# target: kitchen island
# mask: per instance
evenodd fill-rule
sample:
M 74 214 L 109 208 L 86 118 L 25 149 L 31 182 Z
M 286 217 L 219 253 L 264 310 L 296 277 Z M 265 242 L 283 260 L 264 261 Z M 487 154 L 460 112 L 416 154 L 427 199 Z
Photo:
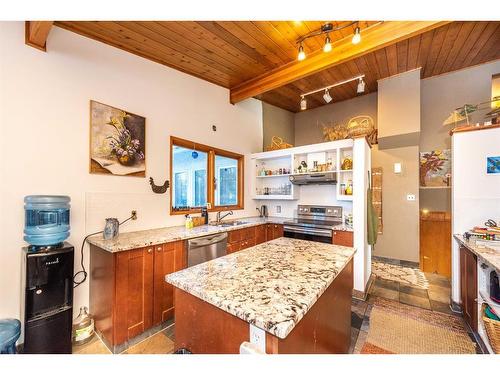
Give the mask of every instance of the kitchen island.
M 253 342 L 265 353 L 348 353 L 351 333 L 351 299 L 353 284 L 353 257 L 355 252 L 354 248 L 287 238 L 281 238 L 165 276 L 165 280 L 175 287 L 175 349 L 186 348 L 194 353 L 238 353 L 242 342 Z

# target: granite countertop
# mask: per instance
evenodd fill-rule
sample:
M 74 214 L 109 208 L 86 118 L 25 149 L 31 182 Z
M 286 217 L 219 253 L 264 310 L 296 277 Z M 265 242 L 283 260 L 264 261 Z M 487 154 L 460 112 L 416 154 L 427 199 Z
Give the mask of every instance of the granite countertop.
M 101 233 L 90 237 L 86 240 L 91 244 L 110 252 L 116 252 L 123 251 L 175 241 L 188 239 L 245 228 L 268 223 L 281 224 L 285 221 L 289 221 L 294 219 L 283 217 L 268 217 L 266 218 L 256 217 L 234 219 L 245 223 L 228 227 L 209 225 L 204 225 L 188 229 L 183 226 L 176 226 L 129 232 L 123 232 L 119 234 L 117 238 L 110 240 L 105 240 Z M 332 230 L 341 230 L 352 231 L 352 228 L 345 225 L 334 226 Z
M 463 235 L 455 234 L 454 238 L 491 266 L 492 267 L 496 268 L 497 271 L 500 271 L 500 250 L 496 250 L 492 248 L 487 247 L 483 245 L 476 244 L 476 242 L 474 239 L 470 240 L 466 240 Z
M 286 337 L 314 304 L 351 259 L 355 252 L 354 248 L 288 238 L 280 238 L 165 276 L 167 282 L 233 315 L 282 339 Z
M 87 241 L 92 244 L 110 252 L 116 252 L 123 251 L 170 242 L 230 231 L 268 223 L 281 224 L 291 218 L 271 217 L 264 218 L 258 217 L 250 217 L 248 218 L 239 218 L 234 220 L 240 221 L 244 221 L 245 223 L 228 227 L 209 225 L 198 226 L 191 229 L 186 229 L 185 226 L 176 226 L 120 233 L 117 238 L 109 240 L 105 240 L 101 234 L 99 234 L 89 237 Z

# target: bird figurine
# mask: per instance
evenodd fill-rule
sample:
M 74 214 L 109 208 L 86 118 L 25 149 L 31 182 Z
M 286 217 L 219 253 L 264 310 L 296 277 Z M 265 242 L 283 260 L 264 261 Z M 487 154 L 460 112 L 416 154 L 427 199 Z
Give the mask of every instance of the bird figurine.
M 155 185 L 154 181 L 152 177 L 150 177 L 149 180 L 152 190 L 154 193 L 161 194 L 165 193 L 169 187 L 169 182 L 170 181 L 166 180 L 163 185 L 159 186 L 160 185 Z

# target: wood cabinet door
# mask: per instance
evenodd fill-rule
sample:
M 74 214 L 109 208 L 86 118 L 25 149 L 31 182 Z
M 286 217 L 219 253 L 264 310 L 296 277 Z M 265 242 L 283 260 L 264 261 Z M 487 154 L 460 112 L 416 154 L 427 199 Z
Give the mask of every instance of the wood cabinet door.
M 338 245 L 350 247 L 353 247 L 353 232 L 347 231 L 334 231 L 333 234 L 333 244 Z
M 467 250 L 462 245 L 460 248 L 460 295 L 462 311 L 465 318 L 467 306 L 467 279 L 466 270 L 467 254 Z
M 227 254 L 230 254 L 239 251 L 241 248 L 241 241 L 237 241 L 237 242 L 228 243 L 227 246 Z
M 284 237 L 284 232 L 283 225 L 277 224 L 267 224 L 267 241 L 270 241 L 280 237 Z
M 243 230 L 239 229 L 240 230 L 236 230 L 228 231 L 228 243 L 233 243 L 238 242 L 243 238 L 241 238 Z
M 445 212 L 430 212 L 420 214 L 420 264 L 421 270 L 425 272 L 436 273 L 447 277 L 451 277 L 451 218 L 449 213 Z
M 157 325 L 174 317 L 174 293 L 173 286 L 165 281 L 165 276 L 169 274 L 185 268 L 186 264 L 184 245 L 183 241 L 178 241 L 154 246 L 154 297 L 153 310 L 153 324 Z
M 260 244 L 266 242 L 266 225 L 258 225 L 260 226 L 255 227 L 255 240 L 256 244 Z
M 115 345 L 120 344 L 152 327 L 153 307 L 153 270 L 154 258 L 153 247 L 147 247 L 116 253 L 116 260 L 115 303 L 115 328 L 114 326 Z

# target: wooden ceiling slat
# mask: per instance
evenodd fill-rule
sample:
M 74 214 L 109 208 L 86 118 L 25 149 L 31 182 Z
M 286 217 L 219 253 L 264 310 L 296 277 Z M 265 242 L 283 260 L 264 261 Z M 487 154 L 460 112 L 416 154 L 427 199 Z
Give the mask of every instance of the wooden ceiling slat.
M 293 44 L 288 40 L 282 37 L 279 31 L 268 21 L 252 21 L 253 24 L 263 33 L 270 39 L 275 43 L 280 46 L 281 49 L 285 51 L 290 60 L 294 60 L 297 56 L 297 47 L 294 40 Z
M 216 24 L 223 28 L 229 33 L 233 35 L 242 42 L 254 50 L 260 55 L 271 62 L 273 65 L 273 67 L 278 67 L 290 61 L 286 58 L 280 57 L 279 53 L 275 54 L 272 50 L 270 50 L 257 39 L 255 33 L 250 34 L 244 31 L 237 23 L 229 21 L 218 21 Z M 244 22 L 240 22 L 241 25 Z
M 464 44 L 460 50 L 457 57 L 454 62 L 450 70 L 456 70 L 462 67 L 467 56 L 488 24 L 487 22 L 474 22 L 473 30 L 472 30 Z
M 388 66 L 386 53 L 385 50 L 386 49 L 383 49 L 375 51 L 375 58 L 377 62 L 377 65 L 379 69 L 380 73 L 380 78 L 385 78 L 389 76 Z
M 432 40 L 428 56 L 426 60 L 425 68 L 423 73 L 423 77 L 427 77 L 431 76 L 435 66 L 437 60 L 448 29 L 450 25 L 444 25 L 446 26 L 436 29 L 434 34 Z
M 406 71 L 407 71 L 408 53 L 408 40 L 405 40 L 398 43 L 397 44 L 397 57 L 398 73 L 402 73 Z
M 372 73 L 371 69 L 369 67 L 366 62 L 365 56 L 361 56 L 355 60 L 356 65 L 358 66 L 358 70 L 363 74 L 365 74 L 365 76 L 364 80 L 368 89 L 369 92 L 373 92 L 377 91 L 377 88 L 376 75 Z
M 487 41 L 497 28 L 497 23 L 493 22 L 488 22 L 484 30 L 476 41 L 476 42 L 467 55 L 464 61 L 464 66 L 471 66 L 474 59 L 482 49 Z
M 422 36 L 418 35 L 409 39 L 408 46 L 407 68 L 408 70 L 412 70 L 418 68 L 418 57 L 420 46 Z
M 439 54 L 433 70 L 433 75 L 441 74 L 442 69 L 449 54 L 458 35 L 463 24 L 462 22 L 456 22 L 451 24 L 450 24 L 444 41 L 441 46 Z
M 490 37 L 488 39 L 484 44 L 483 47 L 472 61 L 472 64 L 475 65 L 485 61 L 484 57 L 488 55 L 490 48 L 495 47 L 498 49 L 500 44 L 500 25 L 496 23 L 496 26 Z
M 230 66 L 227 62 L 224 64 L 217 60 L 214 54 L 203 53 L 203 51 L 199 52 L 196 44 L 190 43 L 188 39 L 176 37 L 175 33 L 169 32 L 164 34 L 160 33 L 158 27 L 162 27 L 152 22 L 141 22 L 119 21 L 107 24 L 110 26 L 116 25 L 124 29 L 124 34 L 138 39 L 142 36 L 149 38 L 144 40 L 145 45 L 153 42 L 153 46 L 159 49 L 165 47 L 176 51 L 195 60 L 203 63 L 230 76 L 234 76 L 237 71 L 236 66 Z
M 204 39 L 195 33 L 190 28 L 183 26 L 183 22 L 166 21 L 160 22 L 155 22 L 147 21 L 142 24 L 161 34 L 168 33 L 169 37 L 174 39 L 178 43 L 185 41 L 186 45 L 199 53 L 204 54 L 219 64 L 226 65 L 233 70 L 239 70 L 243 76 L 254 76 L 265 70 L 264 66 L 259 64 L 252 64 L 252 60 L 245 60 L 238 56 L 233 54 L 213 43 L 209 39 Z
M 397 44 L 393 44 L 385 48 L 386 55 L 388 63 L 389 76 L 390 75 L 394 75 L 398 73 L 398 57 Z
M 421 75 L 423 76 L 425 70 L 427 65 L 428 59 L 429 54 L 431 49 L 433 37 L 434 37 L 435 29 L 425 33 L 421 35 L 421 40 L 417 60 L 417 66 L 421 67 Z
M 274 66 L 274 63 L 263 56 L 236 37 L 232 34 L 227 32 L 224 28 L 219 25 L 214 21 L 197 21 L 202 27 L 208 30 L 222 39 L 226 42 L 230 44 L 239 49 L 243 53 L 271 68 Z
M 458 56 L 458 54 L 463 47 L 468 37 L 472 31 L 474 26 L 474 22 L 463 22 L 459 31 L 454 41 L 446 59 L 441 69 L 441 72 L 445 72 L 449 71 L 451 67 L 455 62 Z
M 201 68 L 195 64 L 191 65 L 189 71 L 185 65 L 187 61 L 177 54 L 173 53 L 167 56 L 163 52 L 155 51 L 153 54 L 146 46 L 126 38 L 122 39 L 115 36 L 111 31 L 96 27 L 86 20 L 84 25 L 80 22 L 63 22 L 59 21 L 55 23 L 58 26 L 113 46 L 122 49 L 139 56 L 179 70 L 206 80 L 213 83 L 226 87 L 230 86 L 229 77 L 208 68 Z

